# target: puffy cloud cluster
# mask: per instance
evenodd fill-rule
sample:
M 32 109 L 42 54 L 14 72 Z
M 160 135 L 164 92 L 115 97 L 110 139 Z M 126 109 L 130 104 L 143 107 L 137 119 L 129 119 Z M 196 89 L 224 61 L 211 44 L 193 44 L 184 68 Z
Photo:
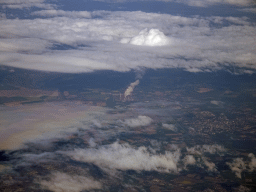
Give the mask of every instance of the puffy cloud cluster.
M 1 27 L 0 32 L 1 37 L 0 42 L 3 47 L 0 54 L 0 63 L 4 65 L 22 68 L 60 72 L 89 72 L 97 70 L 111 70 L 124 72 L 143 67 L 156 69 L 161 68 L 183 68 L 192 72 L 217 70 L 230 67 L 250 73 L 256 69 L 254 62 L 256 58 L 255 39 L 255 26 L 245 18 L 226 17 L 191 17 L 193 18 L 165 14 L 138 12 L 116 12 L 104 11 L 82 12 L 55 10 L 44 10 L 33 13 L 47 17 L 30 20 L 14 19 L 4 19 L 0 20 Z M 55 49 L 55 45 L 62 46 L 70 46 L 73 48 L 67 50 Z M 212 26 L 219 26 L 216 28 Z
M 250 171 L 252 171 L 256 169 L 256 158 L 254 154 L 251 153 L 247 156 L 252 160 L 250 161 L 248 166 L 249 166 Z
M 150 124 L 151 124 L 152 120 L 153 121 L 150 117 L 146 116 L 139 116 L 136 118 L 126 119 L 124 122 L 124 124 L 128 125 L 129 127 L 133 127 L 146 126 Z
M 205 157 L 202 157 L 203 162 L 206 167 L 207 167 L 209 171 L 213 172 L 217 171 L 215 164 L 213 162 L 209 162 Z
M 254 155 L 254 154 L 251 153 L 248 155 L 249 161 L 244 161 L 244 159 L 242 158 L 237 158 L 232 161 L 233 162 L 228 162 L 226 163 L 235 174 L 237 177 L 241 179 L 241 175 L 243 171 L 247 171 L 251 172 L 255 170 L 256 168 L 256 159 Z
M 233 172 L 235 172 L 235 175 L 239 178 L 241 178 L 241 175 L 242 171 L 246 170 L 246 165 L 242 158 L 238 158 L 234 159 L 232 163 L 227 162 L 226 164 L 228 165 Z
M 202 166 L 206 167 L 208 171 L 214 172 L 218 170 L 217 169 L 215 163 L 208 161 L 206 157 L 203 155 L 206 153 L 214 154 L 218 153 L 222 153 L 226 151 L 227 150 L 223 147 L 219 145 L 197 145 L 194 147 L 188 148 L 188 147 L 186 148 L 188 153 L 191 155 L 186 155 L 183 160 L 183 162 L 185 166 L 186 169 L 187 165 L 197 165 L 202 167 Z M 196 155 L 200 157 L 196 160 L 193 155 Z
M 50 190 L 56 192 L 79 192 L 83 190 L 101 189 L 102 188 L 102 184 L 98 181 L 93 180 L 92 178 L 88 178 L 83 176 L 73 175 L 69 175 L 65 173 L 59 172 L 53 172 L 48 180 L 42 180 L 39 182 L 42 187 Z
M 175 131 L 176 133 L 177 129 L 174 124 L 162 124 L 163 128 L 174 131 Z
M 98 166 L 102 169 L 110 173 L 117 170 L 153 171 L 178 173 L 181 169 L 187 169 L 187 165 L 192 165 L 201 167 L 205 167 L 207 171 L 213 172 L 217 171 L 215 164 L 211 162 L 202 154 L 196 159 L 193 155 L 187 155 L 182 159 L 181 148 L 173 146 L 171 151 L 167 151 L 163 154 L 159 153 L 159 143 L 157 143 L 157 146 L 153 146 L 154 149 L 143 146 L 137 148 L 130 145 L 126 143 L 122 144 L 116 142 L 109 145 L 105 145 L 98 147 L 85 149 L 77 148 L 73 151 L 58 152 L 64 155 L 66 155 L 74 160 L 83 162 L 92 163 Z M 152 141 L 153 145 L 157 141 Z
M 186 148 L 188 153 L 192 154 L 196 154 L 200 155 L 204 153 L 217 154 L 215 153 L 219 154 L 217 153 L 222 153 L 226 152 L 226 150 L 223 146 L 215 144 L 213 145 L 197 145 L 194 147 L 189 148 L 189 147 Z
M 127 38 L 121 40 L 121 43 L 129 43 L 135 45 L 153 46 L 161 46 L 166 45 L 168 44 L 170 40 L 165 36 L 163 32 L 162 32 L 157 29 L 150 29 L 148 32 L 148 29 L 144 29 L 136 36 L 131 39 Z
M 190 155 L 186 155 L 183 160 L 183 162 L 186 168 L 187 165 L 195 165 L 196 164 L 196 160 L 195 160 L 194 156 Z
M 94 148 L 86 149 L 75 149 L 74 151 L 66 152 L 61 152 L 71 157 L 71 158 L 75 160 L 85 162 L 92 163 L 104 169 L 116 170 L 130 170 L 143 171 L 141 170 L 150 171 L 154 171 L 152 170 L 163 172 L 178 172 L 177 165 L 180 158 L 180 151 L 178 150 L 172 153 L 167 151 L 165 154 L 153 154 L 149 153 L 146 147 L 139 147 L 138 149 L 134 148 L 128 144 L 120 144 L 117 142 L 106 146 L 102 146 L 98 149 Z

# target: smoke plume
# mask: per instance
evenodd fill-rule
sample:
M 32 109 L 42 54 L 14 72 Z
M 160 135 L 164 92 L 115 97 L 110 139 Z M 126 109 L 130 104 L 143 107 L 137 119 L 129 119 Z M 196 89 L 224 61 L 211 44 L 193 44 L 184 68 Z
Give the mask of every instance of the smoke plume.
M 136 82 L 131 83 L 129 87 L 128 87 L 124 93 L 124 97 L 126 98 L 127 96 L 131 95 L 136 85 L 137 86 L 138 85 L 140 81 L 138 80 L 134 81 Z

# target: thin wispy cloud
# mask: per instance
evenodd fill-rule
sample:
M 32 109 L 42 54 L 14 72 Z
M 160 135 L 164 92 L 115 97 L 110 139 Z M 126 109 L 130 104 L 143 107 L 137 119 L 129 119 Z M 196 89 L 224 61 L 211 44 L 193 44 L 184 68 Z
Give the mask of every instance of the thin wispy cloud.
M 255 1 L 251 0 L 162 0 L 165 1 L 170 2 L 174 2 L 186 4 L 190 6 L 203 7 L 205 7 L 215 5 L 219 5 L 224 4 L 228 5 L 243 6 L 249 6 L 255 4 Z
M 172 2 L 185 4 L 190 6 L 201 7 L 206 7 L 216 5 L 229 5 L 242 6 L 246 6 L 255 5 L 255 1 L 253 0 L 157 0 L 155 1 L 164 2 Z M 96 1 L 107 2 L 111 3 L 115 3 L 130 2 L 130 0 L 94 0 Z M 149 1 L 151 0 L 139 0 L 143 2 Z M 134 1 L 136 0 L 131 0 Z
M 59 172 L 53 172 L 50 177 L 51 178 L 46 180 L 42 179 L 39 182 L 42 187 L 42 188 L 52 190 L 50 191 L 59 192 L 79 192 L 83 190 L 101 189 L 102 188 L 102 184 L 98 181 L 95 181 L 94 179 L 82 176 L 76 175 L 69 175 L 65 173 Z
M 46 1 L 44 0 L 1 0 L 0 3 L 1 5 L 2 3 L 3 8 L 16 9 L 22 9 L 27 8 L 36 7 L 44 9 L 53 9 L 55 6 L 52 4 L 46 3 Z

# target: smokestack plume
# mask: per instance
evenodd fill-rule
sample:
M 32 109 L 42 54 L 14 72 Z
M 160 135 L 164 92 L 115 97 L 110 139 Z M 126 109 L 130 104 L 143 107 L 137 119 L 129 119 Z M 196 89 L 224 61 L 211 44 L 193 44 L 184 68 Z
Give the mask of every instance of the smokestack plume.
M 131 95 L 136 85 L 137 86 L 138 85 L 140 81 L 138 80 L 134 81 L 136 82 L 131 83 L 129 87 L 128 87 L 124 93 L 124 98 L 125 98 L 130 95 Z

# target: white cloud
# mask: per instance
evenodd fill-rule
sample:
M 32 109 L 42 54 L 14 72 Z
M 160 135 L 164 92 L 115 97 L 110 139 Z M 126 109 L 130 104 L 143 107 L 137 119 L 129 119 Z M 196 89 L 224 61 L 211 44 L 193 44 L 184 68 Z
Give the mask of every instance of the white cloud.
M 239 6 L 249 6 L 254 4 L 256 3 L 252 0 L 156 0 L 158 1 L 169 2 L 173 2 L 186 4 L 190 6 L 202 7 L 206 7 L 214 5 L 223 4 Z M 115 2 L 117 3 L 131 1 L 136 1 L 134 0 L 94 0 L 96 1 L 111 2 L 111 3 Z M 149 0 L 139 0 L 142 1 L 151 1 Z
M 47 162 L 54 161 L 55 158 L 56 160 L 56 157 L 54 153 L 50 152 L 42 152 L 44 153 L 36 154 L 22 154 L 23 164 L 36 163 L 43 163 Z M 47 143 L 48 145 L 50 144 L 48 143 Z
M 84 162 L 93 163 L 98 166 L 104 169 L 116 170 L 130 170 L 143 171 L 141 170 L 150 171 L 154 171 L 152 170 L 163 172 L 178 172 L 177 166 L 180 156 L 180 151 L 178 150 L 172 153 L 167 151 L 165 154 L 150 154 L 147 149 L 148 148 L 142 147 L 137 148 L 139 149 L 134 148 L 128 144 L 120 144 L 117 142 L 106 146 L 102 146 L 98 149 L 94 148 L 86 149 L 75 149 L 74 151 L 66 152 L 60 152 L 69 156 L 75 160 Z
M 83 176 L 73 175 L 69 175 L 65 173 L 59 172 L 53 172 L 50 178 L 50 180 L 42 180 L 39 182 L 41 186 L 52 191 L 57 192 L 79 192 L 83 190 L 101 189 L 102 187 L 101 183 L 92 179 L 93 178 L 88 178 Z
M 252 0 L 162 0 L 165 1 L 176 2 L 186 4 L 191 6 L 204 7 L 210 6 L 213 5 L 222 4 L 226 4 L 238 6 L 248 6 L 254 4 L 254 1 Z
M 5 7 L 12 9 L 19 9 L 35 7 L 47 9 L 53 9 L 54 7 L 54 5 L 45 3 L 45 0 L 1 0 L 0 3 L 1 4 L 3 4 L 2 8 L 7 8 Z
M 254 155 L 254 154 L 251 153 L 247 156 L 252 160 L 250 161 L 248 167 L 249 165 L 249 169 L 251 172 L 255 170 L 256 168 L 256 159 Z
M 131 127 L 147 126 L 147 125 L 151 124 L 152 120 L 153 121 L 150 117 L 146 116 L 139 116 L 136 118 L 127 119 L 123 122 L 127 125 Z
M 187 165 L 193 165 L 202 167 L 203 164 L 206 167 L 208 171 L 214 172 L 217 171 L 215 164 L 213 162 L 209 162 L 204 155 L 205 154 L 200 154 L 200 158 L 196 160 L 193 155 L 187 155 L 181 160 L 181 149 L 177 147 L 173 147 L 171 151 L 167 151 L 163 154 L 158 154 L 160 147 L 158 142 L 157 146 L 153 146 L 154 148 L 142 146 L 137 148 L 133 147 L 127 143 L 123 144 L 118 144 L 120 143 L 116 142 L 115 143 L 94 148 L 82 149 L 78 148 L 73 151 L 60 151 L 61 154 L 66 155 L 77 161 L 92 163 L 98 166 L 105 171 L 111 174 L 117 170 L 155 171 L 162 172 L 171 172 L 176 173 L 183 169 L 187 169 Z M 156 141 L 152 141 L 151 144 L 153 143 Z
M 251 190 L 251 189 L 242 185 L 240 185 L 237 189 L 236 187 L 236 191 L 239 192 L 250 192 Z
M 226 164 L 228 165 L 233 172 L 235 172 L 235 175 L 239 178 L 241 179 L 241 175 L 242 171 L 246 170 L 246 165 L 242 158 L 238 158 L 234 159 L 232 163 L 227 162 Z
M 195 165 L 196 163 L 196 162 L 195 158 L 191 155 L 186 155 L 183 160 L 183 162 L 186 168 L 187 165 Z
M 162 124 L 163 128 L 168 129 L 173 131 L 177 131 L 177 129 L 174 124 Z
M 205 157 L 202 157 L 203 162 L 208 169 L 208 170 L 214 172 L 212 171 L 217 171 L 215 164 L 213 162 L 209 162 Z
M 24 52 L 37 53 L 37 52 L 41 53 L 42 50 L 48 48 L 46 47 L 50 47 L 52 44 L 49 42 L 48 41 L 36 38 L 12 38 L 8 39 L 0 39 L 0 51 L 7 52 Z
M 58 16 L 73 17 L 90 18 L 91 18 L 91 13 L 86 11 L 67 11 L 51 9 L 52 10 L 46 10 L 36 11 L 31 14 L 34 15 L 45 16 L 49 17 Z
M 256 13 L 256 8 L 243 8 L 245 9 L 240 9 L 240 11 L 248 12 L 255 13 Z
M 94 142 L 96 141 L 92 138 L 90 138 L 88 144 L 89 142 L 89 146 L 92 147 L 96 147 L 98 145 Z
M 0 13 L 0 21 L 2 19 L 6 19 L 6 14 L 4 13 Z
M 221 106 L 223 103 L 224 102 L 213 100 L 209 102 L 214 105 Z
M 189 148 L 189 147 L 186 148 L 188 153 L 192 154 L 196 154 L 200 155 L 204 153 L 216 154 L 216 153 L 220 154 L 226 152 L 226 150 L 223 146 L 215 144 L 213 145 L 197 145 L 193 147 Z
M 136 36 L 130 39 L 128 38 L 123 39 L 119 42 L 124 43 L 129 43 L 135 45 L 153 46 L 161 46 L 166 45 L 169 43 L 169 39 L 162 33 L 164 32 L 162 32 L 157 29 L 153 29 L 147 30 L 149 29 L 144 29 Z
M 164 14 L 137 12 L 111 12 L 107 11 L 83 12 L 67 12 L 59 10 L 52 10 L 48 11 L 36 12 L 46 16 L 64 16 L 43 19 L 25 20 L 16 19 L 12 20 L 8 19 L 4 19 L 0 20 L 0 35 L 5 38 L 1 43 L 5 45 L 0 54 L 0 63 L 4 65 L 22 68 L 61 72 L 89 72 L 97 70 L 101 70 L 128 71 L 142 67 L 155 69 L 162 68 L 183 68 L 192 72 L 217 70 L 231 66 L 231 68 L 247 68 L 243 72 L 251 72 L 256 69 L 254 61 L 256 60 L 255 33 L 255 26 L 248 21 L 247 18 L 221 17 L 209 17 L 205 18 L 195 17 L 191 18 Z M 62 45 L 70 45 L 75 49 L 69 50 L 50 50 L 55 44 Z M 220 26 L 216 29 L 210 25 L 212 22 Z M 141 31 L 147 28 L 152 30 L 147 31 Z M 226 22 L 230 25 L 221 25 Z M 153 45 L 166 45 L 164 46 L 151 46 Z M 150 45 L 148 46 L 137 46 L 139 45 Z M 126 41 L 128 43 L 119 43 Z
M 44 149 L 52 146 L 46 145 L 55 139 L 66 138 L 73 134 L 78 132 L 78 128 L 88 129 L 88 128 L 92 123 L 92 119 L 98 118 L 103 120 L 107 117 L 109 120 L 115 117 L 106 115 L 106 108 L 87 106 L 82 104 L 78 102 L 53 102 L 49 103 L 45 103 L 22 106 L 21 108 L 17 107 L 12 110 L 7 110 L 8 107 L 2 107 L 0 111 L 0 121 L 2 122 L 0 126 L 0 131 L 4 134 L 0 134 L 0 149 L 5 150 L 11 150 L 18 149 L 26 147 L 25 143 L 36 143 L 35 145 L 42 150 L 46 150 Z M 108 133 L 104 133 L 104 137 L 106 137 Z M 89 136 L 88 140 L 91 138 Z
M 249 161 L 244 161 L 244 159 L 242 158 L 235 158 L 232 162 L 228 162 L 226 163 L 235 174 L 237 177 L 241 179 L 241 175 L 243 171 L 249 171 L 251 172 L 255 170 L 256 168 L 256 159 L 254 155 L 255 154 L 250 153 L 249 155 L 248 153 Z

